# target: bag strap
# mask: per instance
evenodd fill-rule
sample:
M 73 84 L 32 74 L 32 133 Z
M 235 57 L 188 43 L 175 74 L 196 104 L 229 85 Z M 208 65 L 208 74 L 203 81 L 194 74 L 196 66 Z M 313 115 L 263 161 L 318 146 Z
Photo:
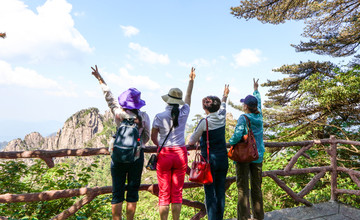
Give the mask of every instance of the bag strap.
M 207 161 L 209 164 L 209 141 L 208 126 L 208 122 L 207 118 L 205 118 L 206 122 L 206 132 L 207 138 L 206 142 L 207 146 Z
M 173 128 L 173 124 L 172 127 L 171 127 L 169 132 L 164 140 L 164 141 L 161 146 L 159 150 L 158 149 L 158 154 L 159 154 L 167 140 Z
M 244 116 L 246 120 L 246 124 L 248 129 L 248 134 L 250 130 L 252 131 L 251 127 L 251 123 L 248 117 L 244 114 L 242 115 Z

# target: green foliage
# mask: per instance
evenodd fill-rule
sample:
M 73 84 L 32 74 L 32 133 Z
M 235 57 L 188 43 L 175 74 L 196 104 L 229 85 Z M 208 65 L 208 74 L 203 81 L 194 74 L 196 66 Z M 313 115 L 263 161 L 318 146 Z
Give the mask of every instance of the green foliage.
M 337 57 L 343 56 L 347 56 L 355 54 L 359 48 L 360 31 L 359 27 L 360 23 L 360 13 L 358 9 L 360 5 L 359 1 L 355 0 L 341 1 L 343 0 L 321 1 L 309 0 L 305 1 L 299 0 L 286 1 L 278 0 L 249 0 L 247 1 L 241 1 L 240 6 L 231 8 L 233 15 L 239 18 L 251 19 L 255 18 L 264 23 L 278 24 L 283 23 L 288 20 L 305 20 L 307 24 L 304 30 L 303 36 L 310 38 L 310 42 L 302 42 L 294 47 L 299 51 L 309 51 L 323 55 L 329 55 Z
M 97 167 L 96 163 L 82 169 L 80 173 L 75 173 L 69 165 L 64 163 L 58 164 L 53 168 L 49 169 L 42 160 L 35 160 L 33 164 L 27 165 L 22 161 L 6 161 L 0 163 L 0 194 L 10 193 L 13 194 L 32 193 L 53 190 L 58 190 L 78 188 L 87 186 L 92 176 L 93 169 Z M 74 197 L 49 201 L 26 203 L 4 203 L 0 204 L 0 212 L 2 216 L 6 216 L 10 219 L 49 219 L 53 217 L 71 206 L 80 198 Z M 89 205 L 84 207 L 70 219 L 86 219 L 92 216 L 106 216 L 111 217 L 110 204 L 109 206 L 110 197 L 108 194 L 97 198 Z
M 91 113 L 98 114 L 99 114 L 99 110 L 97 108 L 93 107 L 86 109 L 84 109 L 75 113 L 70 117 L 67 119 L 65 123 L 66 123 L 73 120 L 75 118 L 80 118 L 80 119 Z M 84 124 L 82 124 L 76 127 L 77 129 L 80 126 L 84 126 Z M 80 123 L 84 123 L 86 122 L 80 121 Z
M 360 112 L 358 106 L 360 102 L 360 69 L 358 65 L 352 65 L 346 66 L 340 69 L 333 64 L 326 62 L 321 63 L 309 61 L 309 62 L 291 65 L 285 65 L 275 71 L 288 75 L 288 77 L 280 80 L 272 81 L 263 84 L 263 86 L 271 87 L 268 94 L 269 100 L 264 103 L 265 108 L 264 113 L 265 118 L 264 123 L 270 138 L 285 141 L 303 140 L 327 138 L 331 135 L 335 135 L 340 138 L 357 140 L 359 138 Z

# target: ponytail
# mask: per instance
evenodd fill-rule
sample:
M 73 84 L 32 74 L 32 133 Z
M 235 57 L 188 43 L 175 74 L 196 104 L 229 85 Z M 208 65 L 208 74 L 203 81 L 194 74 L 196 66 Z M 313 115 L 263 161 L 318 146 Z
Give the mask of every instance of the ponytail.
M 171 111 L 171 117 L 173 121 L 173 125 L 174 127 L 178 127 L 179 125 L 178 119 L 180 111 L 179 108 L 179 104 L 168 104 L 171 105 L 173 107 Z

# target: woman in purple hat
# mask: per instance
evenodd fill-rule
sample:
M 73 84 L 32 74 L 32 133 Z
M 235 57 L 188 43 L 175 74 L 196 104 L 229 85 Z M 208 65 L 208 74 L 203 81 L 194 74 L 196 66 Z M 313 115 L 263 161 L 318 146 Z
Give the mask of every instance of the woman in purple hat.
M 171 202 L 172 216 L 174 220 L 179 220 L 182 202 L 182 193 L 187 166 L 187 149 L 185 145 L 185 140 L 184 135 L 186 123 L 190 110 L 191 97 L 195 76 L 195 68 L 192 68 L 189 77 L 189 82 L 185 98 L 185 102 L 182 100 L 183 94 L 181 90 L 177 88 L 173 88 L 169 90 L 168 94 L 162 96 L 162 98 L 167 104 L 165 111 L 157 114 L 153 122 L 152 127 L 151 138 L 154 144 L 158 146 L 163 146 L 158 156 L 157 167 L 156 166 L 159 191 L 159 211 L 161 220 L 167 220 Z
M 139 198 L 138 192 L 140 184 L 142 171 L 144 162 L 144 154 L 143 149 L 150 138 L 150 123 L 149 116 L 144 112 L 138 110 L 145 105 L 145 101 L 140 98 L 141 92 L 134 88 L 130 88 L 122 93 L 118 98 L 118 103 L 114 98 L 109 88 L 99 73 L 96 64 L 95 69 L 91 67 L 93 71 L 92 73 L 98 80 L 105 95 L 105 99 L 115 118 L 115 121 L 117 128 L 124 119 L 133 119 L 138 126 L 141 144 L 140 158 L 132 163 L 120 163 L 112 161 L 111 164 L 111 170 L 113 190 L 113 197 L 111 202 L 112 206 L 112 215 L 114 220 L 118 220 L 122 219 L 122 204 L 125 199 L 124 195 L 125 189 L 125 182 L 127 177 L 127 193 L 126 202 L 127 200 L 126 215 L 128 220 L 133 220 L 136 208 L 136 204 Z
M 249 95 L 239 101 L 243 103 L 243 110 L 250 121 L 252 130 L 255 138 L 259 156 L 258 160 L 247 163 L 242 163 L 236 162 L 236 179 L 238 191 L 237 218 L 239 220 L 246 220 L 250 218 L 249 189 L 249 177 L 250 175 L 251 192 L 252 212 L 253 218 L 260 220 L 264 219 L 263 201 L 261 185 L 262 183 L 262 168 L 263 156 L 265 151 L 263 139 L 263 117 L 261 109 L 261 98 L 258 89 L 258 80 L 254 81 L 254 90 L 253 95 Z M 247 134 L 246 121 L 244 115 L 241 115 L 238 120 L 233 136 L 229 140 L 230 145 L 234 145 L 241 141 L 242 137 Z

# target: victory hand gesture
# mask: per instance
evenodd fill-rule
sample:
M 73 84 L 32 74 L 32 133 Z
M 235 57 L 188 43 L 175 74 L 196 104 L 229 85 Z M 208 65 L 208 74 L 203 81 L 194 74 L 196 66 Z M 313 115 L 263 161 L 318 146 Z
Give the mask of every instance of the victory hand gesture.
M 254 90 L 258 90 L 259 83 L 258 85 L 258 83 L 259 79 L 255 80 L 255 78 L 253 78 L 254 86 Z
M 92 76 L 93 74 L 95 78 L 98 79 L 99 83 L 103 84 L 107 84 L 105 82 L 98 71 L 97 65 L 95 65 L 95 70 L 92 66 L 91 69 L 93 70 L 92 72 Z
M 195 68 L 193 66 L 191 69 L 191 72 L 189 76 L 190 80 L 194 80 L 196 76 L 195 72 Z
M 226 96 L 227 97 L 230 91 L 229 88 L 229 84 L 226 85 L 225 83 L 224 93 L 223 91 L 223 96 Z

